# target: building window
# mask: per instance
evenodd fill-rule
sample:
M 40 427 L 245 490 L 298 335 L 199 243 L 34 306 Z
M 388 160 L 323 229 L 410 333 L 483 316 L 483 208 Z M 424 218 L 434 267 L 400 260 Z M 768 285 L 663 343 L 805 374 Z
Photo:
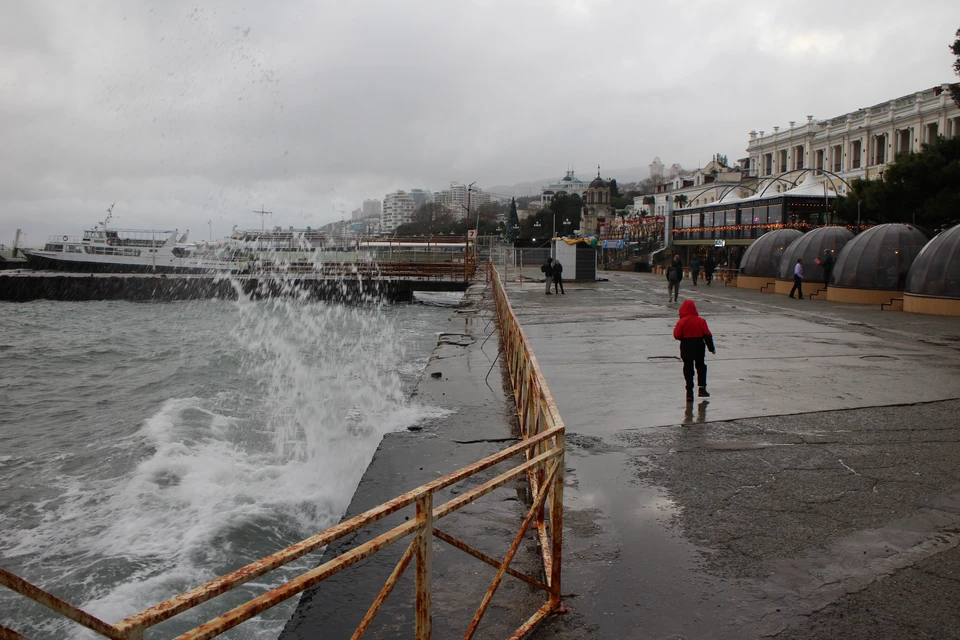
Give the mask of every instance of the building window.
M 911 143 L 912 129 L 908 128 L 906 129 L 897 130 L 895 139 L 896 145 L 895 155 L 909 153 L 911 149 Z
M 767 176 L 772 175 L 773 171 L 773 153 L 768 153 L 763 156 L 763 175 Z
M 780 150 L 778 153 L 778 161 L 776 169 L 777 173 L 784 173 L 787 169 L 787 150 Z
M 814 168 L 821 170 L 825 168 L 824 165 L 825 149 L 821 149 L 816 151 L 815 156 L 815 161 Z
M 850 152 L 850 165 L 852 169 L 858 169 L 861 167 L 862 149 L 862 140 L 857 140 L 852 142 L 851 141 Z
M 836 145 L 831 148 L 831 163 L 832 171 L 838 173 L 842 170 L 842 145 Z
M 887 155 L 887 134 L 881 134 L 872 137 L 873 148 L 872 165 L 878 165 L 885 164 Z
M 793 169 L 795 170 L 804 169 L 804 147 L 801 145 L 793 148 Z
M 932 144 L 936 141 L 939 132 L 937 123 L 932 123 L 925 126 L 924 137 L 923 143 L 927 144 Z

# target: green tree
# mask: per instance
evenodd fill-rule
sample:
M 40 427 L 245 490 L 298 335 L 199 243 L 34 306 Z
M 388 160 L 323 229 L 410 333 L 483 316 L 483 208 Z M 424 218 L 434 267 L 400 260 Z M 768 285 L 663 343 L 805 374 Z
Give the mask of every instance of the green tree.
M 510 211 L 508 217 L 505 238 L 507 242 L 511 243 L 515 241 L 519 234 L 520 227 L 520 223 L 517 210 L 516 200 L 512 198 L 511 201 Z
M 548 208 L 524 219 L 521 224 L 519 237 L 523 239 L 538 238 L 548 238 L 554 230 L 559 236 L 579 228 L 583 206 L 583 201 L 579 195 L 562 192 L 555 195 Z
M 677 206 L 677 208 L 681 208 L 687 203 L 688 199 L 686 195 L 682 194 L 675 196 L 674 201 Z
M 856 222 L 859 202 L 862 222 L 889 223 L 893 222 L 914 223 L 934 230 L 960 223 L 960 138 L 945 139 L 941 137 L 931 144 L 923 146 L 920 152 L 899 155 L 885 170 L 880 180 L 854 180 L 846 197 L 837 198 L 837 213 L 839 218 L 848 223 Z
M 958 29 L 956 33 L 956 39 L 949 49 L 956 58 L 952 66 L 956 75 L 960 77 L 960 29 Z M 950 93 L 952 98 L 957 106 L 960 106 L 960 83 L 955 83 L 950 86 Z

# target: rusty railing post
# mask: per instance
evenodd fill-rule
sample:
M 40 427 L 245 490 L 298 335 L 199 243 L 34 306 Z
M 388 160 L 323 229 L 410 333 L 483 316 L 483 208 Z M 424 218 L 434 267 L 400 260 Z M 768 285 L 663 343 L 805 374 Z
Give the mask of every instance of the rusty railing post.
M 432 636 L 432 551 L 433 529 L 433 493 L 428 491 L 416 500 L 416 521 L 419 527 L 416 544 L 416 640 L 430 640 Z
M 562 556 L 563 520 L 563 499 L 565 455 L 565 435 L 563 431 L 556 436 L 555 447 L 561 451 L 558 459 L 559 465 L 553 483 L 550 507 L 551 553 L 551 574 L 548 581 L 550 588 L 550 603 L 553 608 L 559 608 L 561 604 L 561 578 Z

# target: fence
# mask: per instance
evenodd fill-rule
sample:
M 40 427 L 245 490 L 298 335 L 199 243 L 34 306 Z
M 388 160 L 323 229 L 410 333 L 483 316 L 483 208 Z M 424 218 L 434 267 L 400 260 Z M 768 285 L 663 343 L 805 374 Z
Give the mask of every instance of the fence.
M 0 583 L 105 637 L 117 640 L 141 640 L 145 630 L 360 530 L 408 507 L 414 507 L 416 517 L 341 553 L 293 579 L 179 636 L 177 640 L 198 640 L 212 638 L 403 539 L 413 538 L 351 638 L 362 638 L 411 561 L 415 564 L 416 640 L 426 640 L 432 637 L 432 541 L 435 537 L 498 569 L 465 631 L 464 639 L 472 638 L 504 576 L 508 574 L 546 592 L 546 601 L 510 637 L 525 638 L 551 613 L 560 609 L 564 464 L 564 426 L 529 343 L 509 303 L 498 273 L 489 262 L 486 273 L 495 298 L 497 322 L 501 333 L 501 347 L 512 382 L 522 435 L 521 442 L 404 494 L 285 549 L 111 625 L 1 568 Z M 532 503 L 503 560 L 497 561 L 437 527 L 438 521 L 525 474 L 532 488 Z M 531 523 L 537 528 L 545 579 L 529 576 L 509 567 Z M 439 505 L 434 504 L 437 493 L 509 460 L 513 467 Z M 0 625 L 0 640 L 26 639 L 25 635 Z

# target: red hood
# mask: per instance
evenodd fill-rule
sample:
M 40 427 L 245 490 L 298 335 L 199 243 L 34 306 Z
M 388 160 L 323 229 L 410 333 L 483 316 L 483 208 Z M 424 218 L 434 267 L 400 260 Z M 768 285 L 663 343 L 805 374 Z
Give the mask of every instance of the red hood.
M 699 316 L 698 312 L 695 305 L 694 301 L 689 299 L 684 301 L 681 305 L 679 312 L 679 317 L 684 318 L 688 316 L 697 317 Z

